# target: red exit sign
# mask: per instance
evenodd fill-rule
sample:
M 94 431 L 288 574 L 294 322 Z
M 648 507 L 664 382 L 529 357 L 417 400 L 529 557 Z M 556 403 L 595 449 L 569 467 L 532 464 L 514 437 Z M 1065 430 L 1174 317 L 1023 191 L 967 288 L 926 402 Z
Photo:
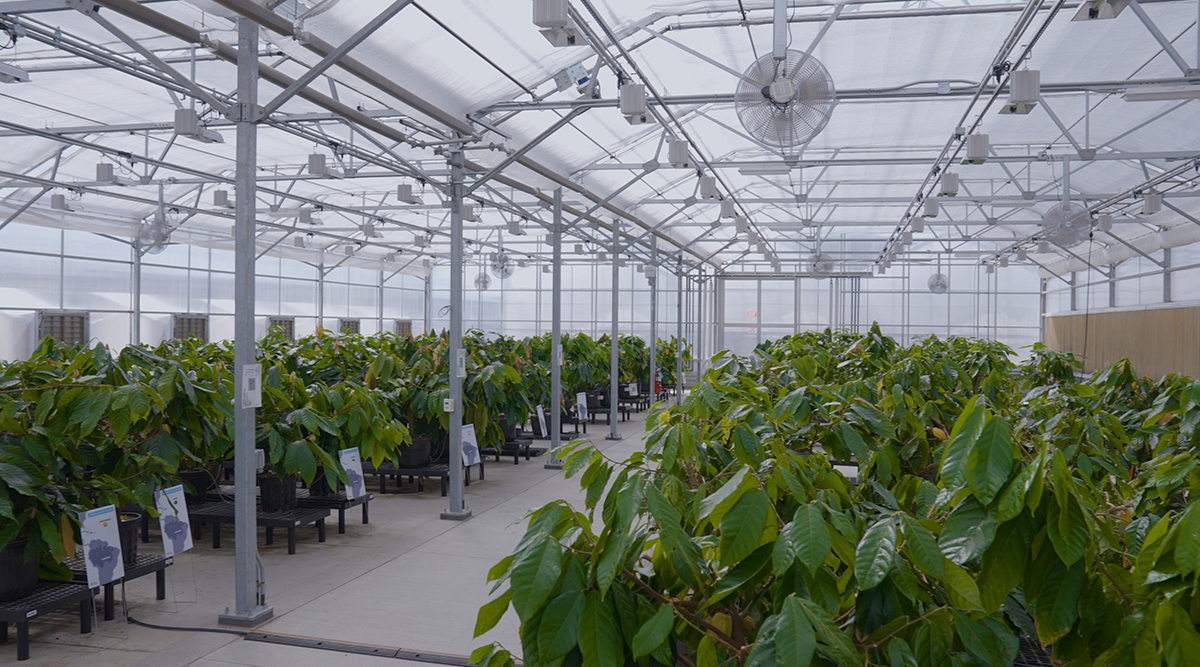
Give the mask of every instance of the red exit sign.
M 758 317 L 758 312 L 756 311 L 747 311 L 747 317 L 754 318 Z

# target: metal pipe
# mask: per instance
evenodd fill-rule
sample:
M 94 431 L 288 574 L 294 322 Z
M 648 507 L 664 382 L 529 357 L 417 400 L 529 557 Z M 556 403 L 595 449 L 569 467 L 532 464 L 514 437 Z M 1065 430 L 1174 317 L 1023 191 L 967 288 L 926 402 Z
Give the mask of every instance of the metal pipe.
M 650 358 L 649 365 L 649 390 L 651 394 L 651 404 L 657 402 L 658 396 L 656 390 L 658 372 L 657 363 L 657 326 L 658 322 L 657 303 L 657 297 L 658 293 L 656 267 L 658 262 L 657 251 L 657 239 L 651 238 L 651 260 L 649 265 L 644 268 L 650 289 L 650 331 L 649 354 Z
M 605 440 L 618 440 L 623 439 L 618 431 L 617 420 L 619 413 L 619 309 L 619 301 L 620 235 L 620 221 L 614 219 L 612 223 L 612 272 L 611 327 L 610 352 L 610 412 L 609 417 L 610 433 Z
M 465 173 L 463 154 L 460 148 L 450 152 L 451 178 L 450 191 L 451 249 L 450 321 L 449 344 L 447 348 L 451 407 L 448 430 L 449 496 L 449 508 L 440 514 L 442 519 L 453 520 L 465 520 L 471 516 L 471 510 L 465 507 L 462 451 L 464 406 L 462 386 L 465 374 L 466 351 L 463 347 L 463 185 Z
M 273 614 L 272 608 L 261 604 L 257 593 L 265 584 L 265 574 L 259 574 L 255 490 L 256 467 L 255 442 L 255 407 L 247 407 L 246 379 L 256 360 L 255 339 L 255 221 L 257 153 L 257 126 L 254 115 L 257 107 L 259 68 L 257 56 L 258 26 L 247 20 L 238 20 L 239 45 L 247 56 L 237 60 L 238 86 L 237 102 L 231 110 L 236 121 L 236 144 L 237 163 L 235 177 L 235 314 L 234 359 L 235 373 L 234 419 L 235 479 L 235 571 L 236 607 L 233 613 L 227 612 L 221 616 L 221 621 L 242 625 L 253 625 L 269 619 Z
M 562 342 L 561 309 L 562 283 L 562 240 L 563 220 L 562 187 L 555 189 L 553 193 L 553 219 L 550 237 L 552 246 L 552 274 L 551 357 L 551 387 L 549 399 L 551 457 L 545 468 L 560 469 L 563 465 L 556 455 L 561 443 L 561 421 L 562 399 L 561 370 Z
M 675 379 L 676 391 L 676 403 L 678 407 L 682 405 L 684 387 L 683 378 L 683 362 L 682 357 L 684 348 L 683 343 L 683 285 L 684 275 L 680 261 L 677 271 L 677 330 L 676 353 L 676 375 Z

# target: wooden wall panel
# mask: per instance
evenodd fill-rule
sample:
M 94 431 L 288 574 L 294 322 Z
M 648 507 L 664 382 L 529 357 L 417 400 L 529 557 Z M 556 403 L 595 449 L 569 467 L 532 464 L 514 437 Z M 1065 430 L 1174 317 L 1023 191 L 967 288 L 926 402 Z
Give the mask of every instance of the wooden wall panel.
M 1086 349 L 1085 372 L 1093 372 L 1125 357 L 1129 358 L 1139 374 L 1158 379 L 1172 371 L 1200 379 L 1200 307 L 1190 306 L 1093 313 L 1086 315 L 1079 313 L 1046 317 L 1045 344 L 1052 349 L 1084 355 L 1086 330 Z

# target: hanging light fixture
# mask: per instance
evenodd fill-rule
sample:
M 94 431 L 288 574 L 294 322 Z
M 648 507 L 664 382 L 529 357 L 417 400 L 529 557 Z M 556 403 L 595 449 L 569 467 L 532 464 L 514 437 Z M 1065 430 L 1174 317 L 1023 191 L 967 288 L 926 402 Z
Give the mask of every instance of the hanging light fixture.
M 1140 215 L 1152 215 L 1161 212 L 1162 208 L 1162 194 L 1151 192 L 1143 193 L 1143 207 Z
M 1017 249 L 1016 256 L 1016 261 L 1021 262 L 1027 261 L 1028 257 L 1028 252 L 1026 248 L 1022 247 Z
M 966 156 L 961 163 L 965 164 L 983 164 L 987 160 L 989 152 L 989 135 L 980 133 L 966 136 Z
M 717 184 L 715 176 L 711 175 L 705 175 L 700 177 L 699 186 L 700 199 L 716 199 L 719 195 L 717 188 Z
M 941 185 L 939 189 L 939 196 L 947 196 L 952 197 L 957 195 L 959 190 L 959 175 L 954 172 L 946 171 L 942 174 Z
M 1096 219 L 1096 230 L 1102 232 L 1108 232 L 1112 230 L 1113 224 L 1113 216 L 1110 214 L 1099 214 Z
M 938 197 L 928 197 L 925 201 L 924 206 L 924 210 L 922 214 L 923 217 L 932 218 L 938 217 L 940 208 Z
M 910 229 L 915 233 L 923 233 L 925 229 L 925 225 L 924 221 L 922 217 L 911 218 L 910 225 Z
M 1049 241 L 1042 240 L 1038 242 L 1037 251 L 1040 254 L 1046 254 L 1050 252 L 1050 245 Z
M 735 202 L 730 198 L 728 198 L 720 201 L 720 218 L 731 219 L 736 217 L 736 207 Z
M 1009 102 L 1000 109 L 1000 114 L 1012 114 L 1025 115 L 1030 113 L 1036 106 L 1040 97 L 1040 70 L 1025 70 L 1011 71 L 1009 82 Z

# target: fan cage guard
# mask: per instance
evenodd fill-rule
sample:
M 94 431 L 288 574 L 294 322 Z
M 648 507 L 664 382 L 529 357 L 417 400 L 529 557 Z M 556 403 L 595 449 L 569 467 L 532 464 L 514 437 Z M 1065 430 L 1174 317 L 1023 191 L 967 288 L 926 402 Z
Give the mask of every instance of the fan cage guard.
M 831 256 L 822 252 L 812 254 L 809 258 L 808 263 L 810 268 L 810 272 L 815 275 L 825 275 L 831 273 L 834 268 L 834 261 Z
M 935 294 L 943 294 L 948 291 L 949 283 L 949 279 L 945 274 L 939 273 L 935 273 L 928 278 L 927 285 L 929 291 Z
M 739 82 L 735 95 L 735 107 L 740 122 L 750 135 L 765 145 L 782 148 L 804 144 L 821 132 L 829 120 L 836 102 L 836 93 L 831 76 L 819 60 L 798 51 L 788 50 L 784 60 L 776 61 L 772 54 L 764 55 L 748 68 Z M 792 100 L 782 104 L 775 103 L 763 89 L 769 89 L 771 84 L 782 79 L 791 80 L 796 90 Z
M 1076 202 L 1070 202 L 1066 204 L 1054 204 L 1042 215 L 1042 231 L 1045 239 L 1061 247 L 1068 248 L 1078 245 L 1087 240 L 1091 226 L 1091 217 L 1087 208 Z

